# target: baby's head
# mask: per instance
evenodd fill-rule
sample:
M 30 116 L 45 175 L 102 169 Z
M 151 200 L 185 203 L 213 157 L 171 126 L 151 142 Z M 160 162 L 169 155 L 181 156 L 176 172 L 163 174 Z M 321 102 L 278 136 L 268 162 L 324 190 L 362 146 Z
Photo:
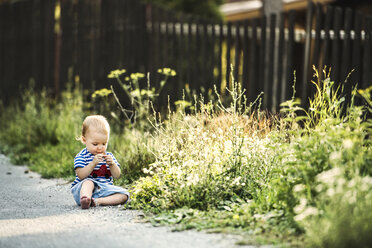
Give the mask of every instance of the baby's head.
M 93 115 L 85 118 L 82 127 L 82 131 L 81 135 L 79 139 L 81 142 L 85 144 L 89 152 L 90 152 L 94 155 L 99 154 L 105 154 L 106 150 L 108 144 L 110 132 L 110 127 L 105 117 L 100 115 Z

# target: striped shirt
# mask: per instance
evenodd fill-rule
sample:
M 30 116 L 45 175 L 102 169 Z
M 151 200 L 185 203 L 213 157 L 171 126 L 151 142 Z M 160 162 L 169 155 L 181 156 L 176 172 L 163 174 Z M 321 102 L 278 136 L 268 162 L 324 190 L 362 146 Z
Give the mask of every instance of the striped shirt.
M 94 157 L 95 156 L 86 149 L 88 148 L 85 148 L 79 152 L 75 157 L 74 162 L 74 167 L 75 171 L 78 168 L 83 168 L 93 161 Z M 92 179 L 91 180 L 100 182 L 101 183 L 107 183 L 111 185 L 113 184 L 113 178 L 111 175 L 110 177 L 106 179 L 105 176 L 99 176 L 95 178 L 90 175 L 86 178 Z M 104 159 L 103 161 L 96 165 L 94 169 L 94 171 L 96 171 L 100 169 L 102 165 L 106 165 L 106 163 Z M 74 181 L 71 186 L 72 187 L 78 183 L 82 181 L 76 174 L 76 177 Z M 112 153 L 106 151 L 106 155 L 110 155 L 113 157 L 113 161 L 120 167 L 120 165 L 115 158 Z M 107 170 L 110 170 L 109 166 L 107 164 Z

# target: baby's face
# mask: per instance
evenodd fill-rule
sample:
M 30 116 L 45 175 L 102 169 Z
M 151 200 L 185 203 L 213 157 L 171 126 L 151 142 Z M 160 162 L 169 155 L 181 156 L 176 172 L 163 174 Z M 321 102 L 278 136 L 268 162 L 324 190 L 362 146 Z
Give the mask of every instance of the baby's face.
M 85 136 L 83 136 L 83 142 L 86 146 L 87 150 L 94 155 L 101 154 L 105 154 L 106 152 L 107 147 L 108 143 L 108 135 L 102 132 L 97 130 L 94 128 L 90 128 L 87 132 Z

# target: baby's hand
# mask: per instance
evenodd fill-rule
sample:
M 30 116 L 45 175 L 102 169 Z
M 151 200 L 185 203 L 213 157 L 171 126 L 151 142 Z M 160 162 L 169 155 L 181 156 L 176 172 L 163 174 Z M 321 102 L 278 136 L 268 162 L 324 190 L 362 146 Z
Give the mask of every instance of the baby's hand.
M 107 164 L 110 166 L 114 165 L 115 164 L 112 156 L 110 155 L 103 155 L 105 159 Z
M 103 161 L 105 155 L 101 154 L 98 154 L 94 156 L 93 163 L 96 165 L 102 161 Z

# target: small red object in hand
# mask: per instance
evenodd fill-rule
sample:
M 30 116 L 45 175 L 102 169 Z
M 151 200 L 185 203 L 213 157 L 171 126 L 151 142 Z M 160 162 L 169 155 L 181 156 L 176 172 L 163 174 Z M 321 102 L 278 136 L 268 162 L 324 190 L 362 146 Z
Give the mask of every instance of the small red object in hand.
M 93 170 L 91 174 L 90 175 L 94 178 L 101 177 L 105 177 L 107 180 L 110 176 L 111 178 L 111 174 L 110 170 L 108 170 L 106 165 L 101 165 L 101 167 L 97 170 Z

